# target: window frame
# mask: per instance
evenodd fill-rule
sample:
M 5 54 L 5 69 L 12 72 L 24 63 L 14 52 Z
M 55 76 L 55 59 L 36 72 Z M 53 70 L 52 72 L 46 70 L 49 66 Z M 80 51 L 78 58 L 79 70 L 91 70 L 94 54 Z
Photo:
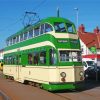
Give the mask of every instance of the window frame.
M 23 40 L 27 40 L 28 38 L 28 32 L 24 32 L 23 35 Z
M 34 37 L 34 29 L 32 29 L 28 31 L 28 39 L 30 39 Z
M 66 24 L 67 32 L 70 33 L 75 34 L 76 32 L 75 25 L 72 23 L 64 23 Z M 72 32 L 68 31 L 68 25 L 72 27 Z
M 59 63 L 66 62 L 82 62 L 82 57 L 80 56 L 79 56 L 78 56 L 80 52 L 80 55 L 81 55 L 81 51 L 71 50 L 58 50 L 59 59 Z M 65 51 L 71 53 L 71 56 L 68 56 L 69 61 L 61 61 L 60 58 L 60 51 Z M 77 61 L 73 61 L 72 51 L 73 52 L 77 52 Z M 79 57 L 81 58 L 78 58 Z M 70 59 L 69 60 L 69 58 L 70 58 Z
M 39 53 L 39 64 L 42 65 L 46 65 L 47 63 L 47 58 L 46 60 L 47 56 L 47 52 L 45 50 L 41 50 Z M 41 53 L 45 53 L 44 59 L 44 63 L 41 63 L 40 57 L 41 55 Z
M 66 24 L 63 22 L 58 22 L 54 22 L 54 27 L 55 31 L 55 33 L 63 33 L 67 33 Z M 55 23 L 57 24 L 58 23 L 59 30 L 60 29 L 62 29 L 59 25 L 63 24 L 65 26 L 63 28 L 66 30 L 64 32 L 62 31 L 58 31 L 55 29 L 55 25 L 56 27 L 57 25 L 56 26 Z

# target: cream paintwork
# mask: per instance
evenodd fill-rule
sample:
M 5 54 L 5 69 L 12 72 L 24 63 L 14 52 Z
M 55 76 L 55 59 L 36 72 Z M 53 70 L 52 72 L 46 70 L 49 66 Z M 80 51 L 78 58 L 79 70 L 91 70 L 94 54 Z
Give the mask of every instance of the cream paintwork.
M 65 33 L 56 33 L 53 31 L 49 33 L 49 31 L 47 34 L 51 34 L 56 38 L 65 38 L 68 39 L 66 38 L 74 39 L 78 39 L 78 38 L 77 34 L 73 34 Z
M 83 67 L 79 68 L 81 67 L 76 67 L 77 70 L 74 69 L 75 74 L 74 72 L 75 75 L 74 76 L 76 81 L 79 81 L 80 77 L 81 79 L 80 72 L 82 72 L 84 73 L 84 71 Z M 84 79 L 84 74 L 83 77 Z
M 16 67 L 18 65 L 11 65 L 13 66 L 9 65 L 5 65 L 4 68 L 3 73 L 6 75 L 13 76 L 15 80 L 23 83 L 25 79 L 26 80 L 32 81 L 40 83 L 44 83 L 48 84 L 50 82 L 61 82 L 61 78 L 60 74 L 61 72 L 65 72 L 66 74 L 66 82 L 71 82 L 80 81 L 80 77 L 79 72 L 84 70 L 82 70 L 82 67 L 71 67 L 71 66 L 56 68 L 58 67 L 52 67 L 36 66 L 37 67 L 32 66 L 20 67 L 22 66 Z
M 71 51 L 69 50 L 74 51 L 82 51 L 79 49 L 66 49 L 60 48 L 59 50 L 58 48 L 58 53 L 61 49 L 62 51 L 64 50 L 68 50 Z

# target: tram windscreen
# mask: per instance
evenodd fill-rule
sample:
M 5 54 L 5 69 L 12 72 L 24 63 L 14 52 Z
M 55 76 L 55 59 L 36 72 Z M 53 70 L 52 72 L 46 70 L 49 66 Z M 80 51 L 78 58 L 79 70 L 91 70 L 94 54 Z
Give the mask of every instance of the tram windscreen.
M 77 51 L 73 51 L 61 50 L 60 52 L 59 50 L 60 56 L 60 61 L 63 62 L 69 62 L 67 61 L 71 62 L 72 61 L 76 62 L 81 61 L 81 52 Z
M 69 33 L 75 33 L 74 30 L 73 25 L 71 24 L 65 24 L 67 25 L 67 29 Z
M 62 22 L 55 22 L 54 25 L 56 33 L 57 32 L 66 32 L 65 24 Z
M 55 32 L 63 32 L 67 33 L 65 32 L 71 33 L 75 33 L 75 26 L 74 28 L 73 24 L 66 23 L 66 24 L 62 22 L 55 22 L 54 24 Z

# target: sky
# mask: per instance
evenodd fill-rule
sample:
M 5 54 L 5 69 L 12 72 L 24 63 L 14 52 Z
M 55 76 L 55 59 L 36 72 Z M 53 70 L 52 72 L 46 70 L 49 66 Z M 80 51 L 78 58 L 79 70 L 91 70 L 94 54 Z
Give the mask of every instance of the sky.
M 62 17 L 66 18 L 70 20 L 76 25 L 77 25 L 76 10 L 73 8 L 78 8 L 79 13 L 78 16 L 78 26 L 82 24 L 84 24 L 85 28 L 86 31 L 93 32 L 94 29 L 97 25 L 100 29 L 100 1 L 98 0 L 0 0 L 0 49 L 5 48 L 6 44 L 6 40 L 10 35 L 14 34 L 23 28 L 24 26 L 23 22 L 27 22 L 27 19 L 25 19 L 25 13 L 26 11 L 30 12 L 34 12 L 38 13 L 38 14 L 41 20 L 42 19 L 48 17 L 56 16 L 57 9 L 59 6 L 60 13 L 60 17 Z

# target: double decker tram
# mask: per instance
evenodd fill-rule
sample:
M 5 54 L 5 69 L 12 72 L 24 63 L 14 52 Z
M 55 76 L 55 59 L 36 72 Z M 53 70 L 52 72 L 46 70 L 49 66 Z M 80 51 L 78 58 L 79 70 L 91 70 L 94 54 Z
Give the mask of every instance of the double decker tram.
M 66 19 L 58 17 L 48 17 L 48 18 L 41 20 L 33 25 L 27 27 L 7 38 L 6 43 L 7 43 L 7 47 L 5 47 L 4 54 L 4 63 L 3 72 L 6 77 L 12 78 L 17 81 L 24 83 L 25 82 L 31 82 L 34 86 L 38 86 L 43 88 L 44 89 L 51 91 L 59 90 L 72 89 L 80 88 L 81 84 L 82 83 L 84 79 L 82 63 L 81 58 L 80 42 L 79 41 L 75 26 L 72 22 Z

